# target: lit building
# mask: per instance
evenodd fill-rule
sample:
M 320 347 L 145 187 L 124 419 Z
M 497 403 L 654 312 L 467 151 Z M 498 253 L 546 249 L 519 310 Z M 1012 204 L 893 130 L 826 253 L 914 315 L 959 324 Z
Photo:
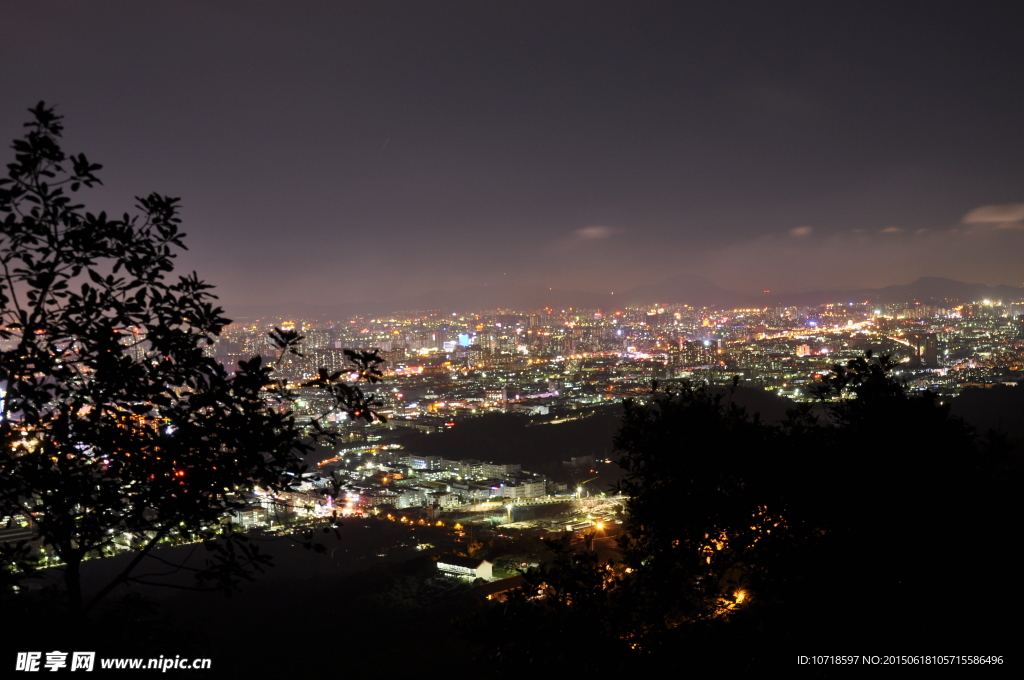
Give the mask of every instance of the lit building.
M 493 579 L 492 572 L 492 564 L 486 560 L 457 556 L 447 556 L 439 559 L 437 563 L 438 571 L 445 575 L 472 581 L 479 578 L 489 581 Z
M 914 345 L 916 354 L 924 365 L 931 367 L 938 367 L 938 342 L 936 333 L 927 333 L 923 334 L 912 334 L 909 339 Z

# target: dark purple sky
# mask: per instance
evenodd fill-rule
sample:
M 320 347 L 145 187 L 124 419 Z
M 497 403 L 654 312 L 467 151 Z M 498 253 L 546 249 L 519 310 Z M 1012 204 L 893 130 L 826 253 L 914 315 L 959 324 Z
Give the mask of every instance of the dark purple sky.
M 1018 3 L 544 2 L 18 2 L 0 0 L 0 141 L 20 135 L 26 108 L 43 98 L 66 116 L 66 147 L 104 165 L 105 188 L 84 197 L 91 208 L 122 213 L 134 195 L 155 191 L 181 197 L 189 247 L 181 263 L 216 285 L 229 312 L 260 302 L 335 303 L 500 282 L 600 292 L 623 290 L 686 271 L 738 291 L 884 286 L 928 275 L 995 284 L 1024 283 L 1024 51 Z

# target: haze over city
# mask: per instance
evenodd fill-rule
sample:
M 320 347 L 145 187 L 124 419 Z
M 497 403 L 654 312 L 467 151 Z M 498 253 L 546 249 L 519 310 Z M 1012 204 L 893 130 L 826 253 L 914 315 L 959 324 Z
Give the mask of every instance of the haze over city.
M 341 309 L 371 299 L 383 308 L 410 298 L 443 300 L 454 291 L 483 288 L 619 293 L 686 275 L 741 295 L 884 287 L 931 276 L 989 285 L 1022 285 L 1019 251 L 1024 238 L 1023 91 L 1018 82 L 1023 49 L 1009 4 L 777 3 L 282 3 L 251 2 L 0 3 L 1 137 L 18 136 L 28 107 L 43 99 L 67 117 L 66 145 L 103 164 L 104 188 L 88 195 L 88 209 L 121 212 L 134 196 L 155 191 L 180 197 L 189 251 L 179 262 L 215 285 L 228 315 Z

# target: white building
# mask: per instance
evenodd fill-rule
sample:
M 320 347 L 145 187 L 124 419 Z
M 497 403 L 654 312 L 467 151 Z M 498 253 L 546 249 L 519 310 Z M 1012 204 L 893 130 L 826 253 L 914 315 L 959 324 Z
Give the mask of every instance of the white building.
M 506 484 L 503 488 L 503 493 L 505 497 L 516 499 L 523 498 L 534 498 L 546 495 L 546 482 L 542 480 L 537 481 L 525 481 L 518 484 Z
M 445 575 L 472 581 L 479 578 L 489 581 L 493 579 L 492 572 L 492 564 L 486 560 L 456 556 L 441 557 L 437 563 L 438 571 Z

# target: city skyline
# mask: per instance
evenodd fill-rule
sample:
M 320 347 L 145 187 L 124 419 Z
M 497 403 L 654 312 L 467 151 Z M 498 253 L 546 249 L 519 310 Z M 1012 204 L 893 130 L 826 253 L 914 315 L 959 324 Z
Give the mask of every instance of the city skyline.
M 19 136 L 27 108 L 43 98 L 66 116 L 67 148 L 102 164 L 103 188 L 82 195 L 88 208 L 119 213 L 132 197 L 155 191 L 181 197 L 188 251 L 179 262 L 214 285 L 229 316 L 245 315 L 256 306 L 346 305 L 481 287 L 549 289 L 609 295 L 688 275 L 740 294 L 885 287 L 934 276 L 990 285 L 1021 285 L 1024 275 L 1015 256 L 1024 238 L 1020 119 L 1024 103 L 1016 72 L 1023 48 L 1000 5 L 915 7 L 865 3 L 849 9 L 798 3 L 720 7 L 574 3 L 497 5 L 450 3 L 433 7 L 402 3 L 279 6 L 273 3 L 106 3 L 80 6 L 0 3 L 0 56 L 5 64 L 0 130 L 7 140 Z

